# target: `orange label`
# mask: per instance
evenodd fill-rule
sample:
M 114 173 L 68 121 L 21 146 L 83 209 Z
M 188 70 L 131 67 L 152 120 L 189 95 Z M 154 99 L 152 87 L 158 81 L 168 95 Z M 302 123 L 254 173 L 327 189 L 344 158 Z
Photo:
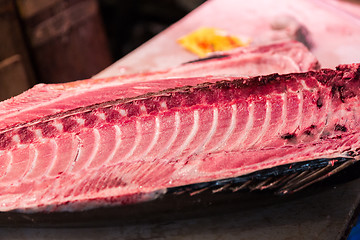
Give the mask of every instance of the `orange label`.
M 179 39 L 178 38 L 178 43 L 188 50 L 196 54 L 200 57 L 206 57 L 210 53 L 218 51 L 224 51 L 232 49 L 237 47 L 248 46 L 250 41 L 245 41 L 235 36 L 232 36 L 221 30 L 220 29 L 203 27 Z

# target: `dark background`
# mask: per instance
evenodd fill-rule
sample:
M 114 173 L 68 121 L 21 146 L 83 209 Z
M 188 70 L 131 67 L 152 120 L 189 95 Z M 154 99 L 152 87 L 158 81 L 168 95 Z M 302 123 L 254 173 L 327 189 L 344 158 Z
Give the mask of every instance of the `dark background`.
M 157 1 L 141 0 L 0 0 L 0 101 L 19 94 L 38 83 L 60 83 L 89 78 L 101 71 L 184 16 L 206 0 L 161 0 Z
M 139 0 L 129 0 L 125 1 L 111 0 L 99 0 L 100 10 L 103 20 L 105 29 L 108 37 L 110 49 L 112 56 L 112 60 L 117 60 L 157 34 L 180 19 L 206 0 L 163 0 L 159 1 Z

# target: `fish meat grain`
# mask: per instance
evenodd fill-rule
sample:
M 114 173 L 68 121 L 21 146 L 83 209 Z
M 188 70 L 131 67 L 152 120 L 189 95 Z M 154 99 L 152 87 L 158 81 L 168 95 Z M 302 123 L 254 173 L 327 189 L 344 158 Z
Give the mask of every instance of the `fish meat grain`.
M 173 187 L 234 177 L 277 166 L 315 159 L 350 157 L 358 160 L 360 146 L 359 137 L 360 106 L 359 102 L 360 64 L 339 65 L 336 70 L 324 69 L 300 73 L 276 74 L 254 77 L 208 77 L 172 79 L 180 86 L 123 98 L 64 111 L 6 127 L 0 131 L 0 211 L 19 209 L 31 211 L 49 211 L 80 210 L 98 206 L 135 203 L 155 198 Z M 159 81 L 151 81 L 150 85 L 155 89 L 159 88 Z M 188 85 L 192 81 L 201 84 Z
M 0 129 L 4 129 L 15 124 L 34 120 L 42 116 L 53 114 L 108 101 L 120 98 L 126 98 L 133 97 L 147 93 L 186 85 L 194 85 L 202 83 L 205 78 L 197 78 L 206 76 L 210 77 L 205 81 L 217 80 L 211 76 L 227 75 L 242 76 L 254 76 L 275 73 L 306 72 L 304 71 L 315 70 L 319 68 L 319 64 L 317 60 L 305 46 L 298 42 L 290 41 L 267 45 L 236 49 L 230 52 L 222 53 L 222 58 L 208 59 L 201 59 L 201 61 L 183 64 L 174 68 L 154 72 L 110 77 L 103 79 L 94 79 L 78 81 L 62 84 L 40 84 L 14 98 L 9 99 L 0 103 Z
M 236 177 L 282 165 L 317 159 L 358 158 L 359 142 L 359 88 L 360 64 L 340 65 L 336 70 L 327 69 L 287 74 L 273 74 L 255 77 L 207 76 L 198 77 L 185 75 L 178 78 L 171 76 L 172 69 L 163 74 L 159 73 L 108 80 L 91 80 L 59 85 L 42 85 L 19 96 L 0 103 L 0 211 L 20 210 L 29 212 L 82 210 L 101 206 L 129 204 L 155 199 L 165 193 L 169 188 Z M 207 66 L 204 62 L 225 60 L 215 59 L 197 63 L 210 69 L 214 62 Z M 316 64 L 309 64 L 307 68 L 313 69 Z

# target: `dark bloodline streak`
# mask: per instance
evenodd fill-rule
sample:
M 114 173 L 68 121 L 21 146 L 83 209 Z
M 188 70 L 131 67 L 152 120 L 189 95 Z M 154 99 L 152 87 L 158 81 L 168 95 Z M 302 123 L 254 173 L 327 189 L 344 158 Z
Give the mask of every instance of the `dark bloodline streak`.
M 213 55 L 211 56 L 198 59 L 186 62 L 187 63 L 183 63 L 185 64 L 183 65 L 193 63 L 206 61 L 216 59 L 218 59 L 227 58 L 231 56 L 227 54 L 215 54 L 217 55 Z

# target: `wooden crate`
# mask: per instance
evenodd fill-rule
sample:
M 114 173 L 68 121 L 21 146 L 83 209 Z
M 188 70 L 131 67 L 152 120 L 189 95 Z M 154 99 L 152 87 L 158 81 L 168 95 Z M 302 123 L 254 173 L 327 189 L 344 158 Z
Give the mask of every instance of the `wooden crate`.
M 22 33 L 20 23 L 17 14 L 16 7 L 13 1 L 5 0 L 0 0 L 0 77 L 0 100 L 3 100 L 20 93 L 26 90 L 35 82 L 34 75 L 30 62 L 25 40 L 25 39 Z
M 111 59 L 98 7 L 97 1 L 93 0 L 16 0 L 25 31 L 27 35 L 35 66 L 37 75 L 39 82 L 51 83 L 71 81 L 90 77 L 111 64 Z

